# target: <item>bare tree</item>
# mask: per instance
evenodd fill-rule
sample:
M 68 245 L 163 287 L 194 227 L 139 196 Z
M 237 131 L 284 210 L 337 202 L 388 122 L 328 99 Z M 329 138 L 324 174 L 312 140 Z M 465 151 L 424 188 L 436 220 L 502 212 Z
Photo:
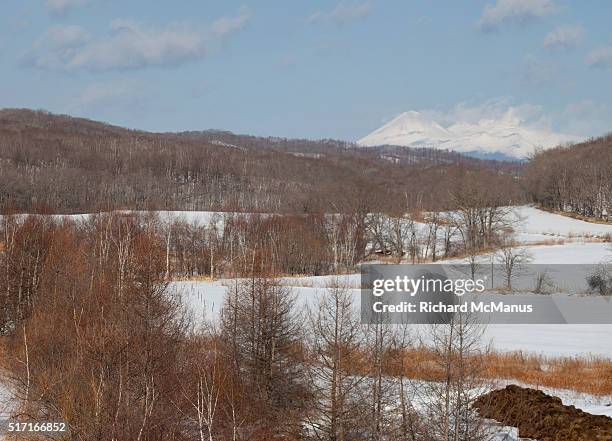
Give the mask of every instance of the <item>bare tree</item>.
M 425 422 L 422 428 L 425 440 L 448 441 L 485 441 L 493 438 L 484 421 L 472 407 L 473 402 L 483 393 L 489 390 L 490 386 L 483 378 L 482 372 L 484 359 L 488 349 L 482 345 L 481 338 L 485 327 L 475 322 L 475 316 L 470 313 L 458 313 L 453 316 L 448 324 L 431 325 L 425 344 L 433 353 L 435 361 L 442 381 L 423 383 L 420 391 L 422 400 L 425 404 Z
M 497 252 L 497 260 L 499 264 L 501 264 L 504 275 L 506 288 L 508 291 L 512 290 L 512 280 L 520 271 L 525 264 L 529 263 L 532 259 L 531 255 L 525 247 L 520 247 L 512 237 L 506 237 L 501 243 Z
M 315 392 L 315 399 L 313 409 L 308 415 L 311 438 L 323 441 L 347 441 L 353 439 L 358 428 L 361 404 L 359 400 L 359 388 L 365 378 L 356 372 L 354 364 L 359 357 L 363 336 L 358 323 L 351 292 L 337 281 L 330 286 L 309 311 L 310 337 L 310 348 L 313 358 L 308 368 L 311 384 Z
M 415 408 L 412 401 L 415 393 L 410 391 L 411 387 L 410 380 L 406 378 L 407 364 L 407 351 L 412 347 L 413 341 L 408 324 L 402 324 L 397 327 L 393 337 L 392 346 L 392 351 L 394 355 L 392 358 L 399 397 L 399 405 L 400 423 L 395 430 L 395 437 L 401 440 L 410 441 L 417 441 L 422 434 L 421 426 L 423 422 L 418 412 Z
M 367 424 L 367 431 L 369 438 L 375 441 L 384 441 L 392 434 L 397 432 L 397 420 L 396 415 L 400 408 L 397 405 L 397 395 L 395 385 L 388 377 L 391 362 L 390 357 L 394 341 L 395 328 L 386 323 L 383 315 L 377 315 L 378 320 L 373 323 L 364 326 L 365 337 L 364 347 L 368 355 L 368 371 L 361 373 L 367 375 L 367 387 L 363 387 L 361 391 L 363 396 L 362 402 L 367 404 L 363 417 Z
M 244 377 L 245 386 L 251 391 L 251 406 L 258 408 L 257 417 L 258 422 L 270 436 L 282 434 L 295 434 L 301 431 L 298 417 L 308 402 L 309 395 L 303 364 L 298 350 L 301 333 L 295 310 L 295 296 L 285 287 L 280 285 L 273 279 L 253 276 L 239 283 L 226 298 L 222 316 L 222 331 L 224 338 L 229 344 L 230 356 L 238 374 Z

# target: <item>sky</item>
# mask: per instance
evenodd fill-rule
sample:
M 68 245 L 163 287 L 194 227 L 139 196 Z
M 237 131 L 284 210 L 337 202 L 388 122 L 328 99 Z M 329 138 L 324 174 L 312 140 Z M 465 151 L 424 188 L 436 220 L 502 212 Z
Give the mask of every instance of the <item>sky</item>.
M 127 127 L 155 131 L 222 129 L 249 134 L 309 138 L 359 139 L 401 113 L 410 110 L 431 112 L 448 123 L 466 119 L 481 119 L 512 112 L 528 125 L 583 137 L 600 135 L 612 131 L 612 2 L 605 0 L 535 0 L 437 1 L 379 0 L 290 2 L 278 0 L 239 1 L 175 0 L 3 0 L 3 13 L 0 18 L 0 107 L 34 108 L 99 120 Z

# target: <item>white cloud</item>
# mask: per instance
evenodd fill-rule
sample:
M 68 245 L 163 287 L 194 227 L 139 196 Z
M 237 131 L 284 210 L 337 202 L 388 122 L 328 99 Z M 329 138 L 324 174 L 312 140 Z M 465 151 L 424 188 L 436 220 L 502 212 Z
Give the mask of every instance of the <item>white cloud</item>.
M 544 47 L 548 49 L 568 49 L 577 46 L 580 42 L 583 36 L 584 31 L 582 26 L 563 26 L 559 27 L 547 34 L 544 40 Z
M 431 111 L 428 115 L 446 125 L 459 124 L 479 124 L 483 121 L 490 120 L 503 121 L 513 121 L 518 126 L 526 127 L 531 130 L 549 134 L 554 139 L 561 142 L 602 135 L 610 130 L 609 122 L 612 116 L 612 108 L 607 104 L 586 100 L 570 103 L 564 108 L 549 110 L 540 105 L 529 103 L 518 104 L 509 99 L 501 98 L 486 101 L 482 103 L 461 103 L 445 111 Z M 567 132 L 572 135 L 562 135 Z
M 67 26 L 55 26 L 47 30 L 43 37 L 37 42 L 38 47 L 47 45 L 51 48 L 57 50 L 76 47 L 80 46 L 88 41 L 90 37 L 84 29 L 79 26 L 71 25 Z
M 237 15 L 233 17 L 223 17 L 213 22 L 211 29 L 214 35 L 218 38 L 224 38 L 230 34 L 244 28 L 250 20 L 250 15 L 249 11 L 246 7 L 242 7 Z
M 588 66 L 601 69 L 612 68 L 612 46 L 607 47 L 603 47 L 593 50 L 587 57 L 586 61 Z
M 511 23 L 524 24 L 535 19 L 543 17 L 552 14 L 557 11 L 557 7 L 552 0 L 497 0 L 494 5 L 486 5 L 479 22 L 479 26 L 482 30 L 487 31 L 495 30 L 500 26 L 507 23 Z
M 73 9 L 84 5 L 88 0 L 46 0 L 45 3 L 47 9 L 53 13 L 59 14 L 63 14 Z
M 25 57 L 25 64 L 38 67 L 53 68 L 61 68 L 64 61 L 73 58 L 86 44 L 90 40 L 90 36 L 81 27 L 72 25 L 68 26 L 55 26 L 48 29 L 34 44 L 34 51 Z
M 93 112 L 117 109 L 141 109 L 146 96 L 140 85 L 136 82 L 124 81 L 113 81 L 115 82 L 98 83 L 92 84 L 83 89 L 69 105 L 67 110 L 71 113 L 86 114 Z
M 110 33 L 102 38 L 90 38 L 82 28 L 74 26 L 50 29 L 46 35 L 52 35 L 52 39 L 41 38 L 24 60 L 26 64 L 37 68 L 70 71 L 86 70 L 97 71 L 120 69 L 135 69 L 150 66 L 175 66 L 183 63 L 200 59 L 209 54 L 216 44 L 248 24 L 249 16 L 247 9 L 241 9 L 236 17 L 221 18 L 202 31 L 177 23 L 161 28 L 148 27 L 140 23 L 122 19 L 115 19 L 110 26 Z
M 493 99 L 481 103 L 477 103 L 462 102 L 447 110 L 443 111 L 429 111 L 432 117 L 437 119 L 444 124 L 477 124 L 484 120 L 496 120 L 509 119 L 538 128 L 549 128 L 542 124 L 543 107 L 536 105 L 527 103 L 523 104 L 513 104 L 509 99 L 503 98 Z
M 317 11 L 308 18 L 308 23 L 330 23 L 343 24 L 369 15 L 371 11 L 371 6 L 370 2 L 363 2 L 361 3 L 356 3 L 350 4 L 340 3 L 333 9 L 329 11 Z

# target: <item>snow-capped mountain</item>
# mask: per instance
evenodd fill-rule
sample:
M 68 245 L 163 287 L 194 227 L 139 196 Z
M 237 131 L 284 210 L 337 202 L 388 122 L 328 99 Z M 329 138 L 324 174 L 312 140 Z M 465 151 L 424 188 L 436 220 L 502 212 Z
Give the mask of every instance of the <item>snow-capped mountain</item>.
M 479 155 L 497 155 L 515 158 L 525 158 L 537 148 L 549 148 L 565 143 L 579 141 L 577 137 L 560 134 L 526 125 L 523 121 L 510 111 L 497 118 L 481 119 L 475 122 L 458 122 L 449 124 L 445 127 L 423 112 L 410 111 L 401 114 L 388 123 L 358 141 L 358 145 L 365 146 L 393 145 L 400 146 L 438 148 Z

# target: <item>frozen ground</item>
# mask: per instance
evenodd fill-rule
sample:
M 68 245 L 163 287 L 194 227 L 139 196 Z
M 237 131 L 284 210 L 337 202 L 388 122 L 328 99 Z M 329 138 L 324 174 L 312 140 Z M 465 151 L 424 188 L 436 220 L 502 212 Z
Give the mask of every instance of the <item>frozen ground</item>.
M 606 243 L 570 243 L 563 245 L 551 245 L 524 247 L 533 260 L 529 263 L 540 264 L 595 264 L 612 261 L 612 244 Z
M 518 227 L 519 237 L 525 241 L 524 248 L 531 257 L 531 264 L 595 264 L 603 262 L 612 262 L 612 244 L 600 242 L 584 242 L 585 238 L 601 237 L 607 234 L 612 234 L 612 225 L 602 225 L 589 223 L 542 211 L 532 207 L 518 207 L 515 212 L 522 220 Z M 488 326 L 484 338 L 490 342 L 497 351 L 522 351 L 552 356 L 594 355 L 612 357 L 612 345 L 609 340 L 612 333 L 612 325 L 597 324 L 587 325 L 550 325 L 505 324 Z M 223 302 L 226 281 L 200 282 L 174 282 L 171 288 L 180 292 L 185 302 L 198 322 L 217 319 Z M 285 284 L 293 289 L 301 306 L 311 305 L 320 294 L 336 279 L 351 288 L 358 306 L 360 276 L 356 274 L 337 276 L 283 278 Z M 533 245 L 534 238 L 557 237 L 567 242 L 562 245 Z M 440 261 L 444 264 L 465 263 L 465 260 L 457 259 L 450 261 Z M 490 262 L 493 256 L 484 254 L 481 258 L 482 263 Z
M 608 234 L 612 234 L 612 225 L 608 225 L 592 223 L 544 211 L 531 206 L 518 207 L 514 210 L 519 219 L 520 225 L 516 230 L 525 235 L 541 235 L 548 238 L 557 237 L 569 239 L 583 237 L 602 237 Z
M 218 212 L 202 211 L 156 211 L 155 214 L 163 221 L 181 220 L 189 224 L 204 225 L 208 224 L 215 215 L 221 216 L 225 213 Z M 92 217 L 92 214 L 76 214 L 72 215 L 53 215 L 52 218 L 57 219 L 66 219 L 76 221 L 81 221 L 86 220 Z M 141 211 L 121 211 L 121 213 L 131 213 L 146 214 L 149 212 Z
M 612 262 L 612 244 L 600 242 L 573 242 L 560 245 L 521 245 L 520 248 L 526 252 L 530 259 L 529 263 L 534 264 L 544 264 L 548 265 L 561 264 L 596 264 L 608 262 Z M 467 263 L 466 259 L 452 259 L 448 260 L 439 261 L 440 264 L 458 264 Z M 489 254 L 483 254 L 478 259 L 480 263 L 488 263 L 496 256 Z
M 495 350 L 504 351 L 521 351 L 548 356 L 561 356 L 592 355 L 612 358 L 612 345 L 609 340 L 612 333 L 612 325 L 602 324 L 580 325 L 569 325 L 501 324 L 487 326 L 484 337 L 484 342 L 490 342 Z M 204 321 L 217 322 L 226 289 L 224 284 L 232 281 L 221 281 L 211 282 L 199 281 L 197 282 L 176 282 L 171 285 L 172 290 L 181 294 L 186 305 L 191 312 L 196 322 L 200 324 Z M 315 304 L 316 298 L 324 293 L 325 288 L 320 287 L 291 287 L 297 298 L 298 305 L 302 308 Z M 355 303 L 358 308 L 360 293 L 359 289 L 350 289 L 355 297 Z M 325 280 L 320 279 L 315 282 L 319 284 Z M 355 279 L 351 275 L 348 280 Z

